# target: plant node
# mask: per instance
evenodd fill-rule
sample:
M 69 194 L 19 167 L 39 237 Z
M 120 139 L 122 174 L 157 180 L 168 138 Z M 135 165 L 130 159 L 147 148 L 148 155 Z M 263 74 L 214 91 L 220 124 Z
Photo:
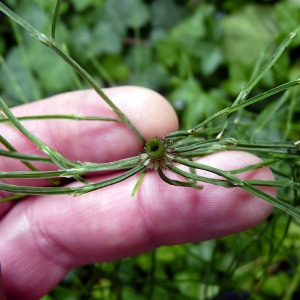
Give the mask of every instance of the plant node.
M 146 168 L 148 170 L 156 170 L 156 172 L 159 168 L 162 169 L 167 169 L 170 164 L 171 166 L 171 164 L 175 157 L 175 149 L 166 143 L 165 138 L 160 138 L 156 136 L 155 137 L 149 140 L 146 144 L 144 148 L 144 152 L 140 154 L 140 160 Z

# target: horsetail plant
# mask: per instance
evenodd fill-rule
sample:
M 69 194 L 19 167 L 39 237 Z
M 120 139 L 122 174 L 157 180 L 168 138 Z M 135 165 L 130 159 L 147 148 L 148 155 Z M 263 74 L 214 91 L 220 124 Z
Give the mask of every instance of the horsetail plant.
M 254 87 L 274 65 L 298 33 L 296 29 L 287 36 L 264 66 L 254 75 L 250 81 L 242 90 L 231 106 L 217 112 L 190 129 L 174 132 L 162 137 L 155 136 L 147 142 L 130 120 L 113 102 L 103 91 L 93 78 L 74 60 L 57 46 L 55 40 L 55 30 L 61 0 L 58 0 L 53 19 L 50 38 L 40 32 L 0 2 L 0 10 L 12 20 L 24 28 L 39 41 L 54 52 L 70 66 L 95 90 L 117 115 L 117 119 L 102 117 L 61 115 L 25 116 L 18 118 L 13 114 L 2 98 L 0 98 L 0 108 L 2 112 L 0 122 L 11 124 L 38 147 L 47 156 L 40 156 L 17 152 L 13 146 L 0 135 L 0 141 L 6 150 L 0 150 L 0 155 L 19 160 L 28 167 L 28 171 L 22 171 L 0 172 L 0 179 L 16 178 L 39 179 L 43 178 L 49 180 L 52 185 L 48 187 L 14 185 L 0 182 L 0 190 L 8 192 L 12 195 L 1 199 L 0 202 L 11 201 L 29 195 L 41 194 L 45 195 L 62 194 L 79 195 L 117 183 L 140 172 L 141 175 L 133 191 L 134 195 L 142 181 L 142 177 L 148 172 L 157 172 L 162 180 L 172 185 L 201 189 L 201 182 L 217 185 L 227 188 L 234 187 L 239 187 L 264 200 L 294 217 L 300 218 L 300 211 L 294 206 L 278 198 L 273 197 L 257 188 L 261 186 L 272 186 L 292 190 L 299 194 L 300 186 L 297 172 L 293 172 L 292 176 L 281 171 L 279 165 L 284 164 L 300 168 L 300 141 L 282 141 L 278 142 L 264 141 L 241 140 L 238 136 L 230 136 L 230 127 L 238 125 L 238 118 L 233 118 L 233 113 L 240 112 L 248 106 L 283 92 L 282 103 L 289 95 L 290 88 L 300 85 L 300 79 L 293 80 L 255 96 L 248 98 Z M 49 147 L 25 128 L 22 124 L 28 120 L 41 120 L 43 119 L 59 119 L 104 121 L 119 122 L 126 124 L 134 133 L 144 145 L 144 151 L 136 156 L 106 163 L 73 162 Z M 241 169 L 226 171 L 196 162 L 193 158 L 225 150 L 239 150 L 251 152 L 262 158 L 262 162 Z M 247 171 L 260 168 L 265 166 L 269 166 L 277 178 L 271 181 L 257 180 L 240 180 L 237 175 Z M 125 170 L 122 174 L 110 179 L 94 183 L 88 181 L 83 177 L 93 171 Z M 36 161 L 57 165 L 58 171 L 39 171 L 32 165 Z M 60 178 L 71 178 L 78 181 L 82 184 L 75 187 L 66 187 L 60 186 Z M 196 170 L 203 170 L 209 173 L 218 175 L 220 179 L 214 179 L 210 177 L 197 175 Z M 180 175 L 183 180 L 175 180 L 168 177 L 165 169 Z M 222 126 L 214 126 L 215 119 L 225 120 Z M 179 165 L 189 167 L 181 169 Z

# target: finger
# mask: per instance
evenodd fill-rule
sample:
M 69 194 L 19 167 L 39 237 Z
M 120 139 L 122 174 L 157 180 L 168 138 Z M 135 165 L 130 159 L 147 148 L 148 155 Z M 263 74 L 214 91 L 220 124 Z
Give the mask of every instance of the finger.
M 42 120 L 38 121 L 23 121 L 24 126 L 47 145 L 70 160 L 79 161 L 106 162 L 137 155 L 142 148 L 142 144 L 126 125 L 114 122 L 92 121 L 52 120 Z M 113 101 L 128 117 L 141 133 L 146 140 L 156 135 L 163 136 L 172 131 L 178 130 L 178 122 L 176 113 L 168 102 L 161 96 L 155 92 L 144 88 L 136 87 L 118 87 L 105 89 L 105 92 Z M 62 114 L 92 116 L 100 116 L 116 118 L 115 112 L 92 90 L 84 90 L 57 95 L 47 99 L 13 108 L 13 113 L 17 116 Z M 0 132 L 18 151 L 30 154 L 43 155 L 41 151 L 21 133 L 8 124 L 0 124 Z M 26 166 L 18 160 L 0 157 L 1 171 L 28 170 Z M 49 181 L 39 180 L 9 179 L 5 183 L 24 185 L 49 185 Z M 40 170 L 58 169 L 55 165 L 33 163 Z M 0 217 L 11 207 L 10 203 L 0 204 Z M 8 193 L 1 193 L 2 197 L 6 197 Z
M 59 152 L 71 160 L 80 161 L 106 162 L 136 155 L 142 149 L 142 144 L 125 124 L 112 122 L 98 121 L 45 120 L 23 122 L 24 126 L 33 134 L 50 147 Z M 103 90 L 122 111 L 123 111 L 146 139 L 151 139 L 154 135 L 163 136 L 178 129 L 178 120 L 175 112 L 169 103 L 161 96 L 153 91 L 138 87 L 117 87 Z M 117 118 L 113 110 L 92 90 L 86 90 L 67 93 L 14 108 L 13 111 L 17 116 L 62 114 L 106 117 Z M 10 126 L 6 124 L 0 128 L 4 135 L 19 151 L 34 154 L 41 154 L 37 147 L 19 132 Z M 13 165 L 9 164 L 6 168 L 11 169 Z
M 115 186 L 108 187 L 76 198 L 65 196 L 44 198 L 33 197 L 18 204 L 2 221 L 0 232 L 0 256 L 3 262 L 6 292 L 13 298 L 17 298 L 22 294 L 24 299 L 35 299 L 48 291 L 73 267 L 90 263 L 114 260 L 148 251 L 158 246 L 210 239 L 247 229 L 261 222 L 272 211 L 272 206 L 239 188 L 226 188 L 204 184 L 203 190 L 170 186 L 162 181 L 155 172 L 148 172 L 145 177 L 134 199 L 130 195 L 137 178 L 133 177 Z M 251 154 L 240 152 L 224 152 L 202 158 L 200 162 L 224 169 L 234 169 L 257 163 L 259 159 Z M 274 177 L 268 167 L 244 173 L 241 179 L 262 179 L 269 180 Z M 264 191 L 274 195 L 277 192 L 269 187 L 263 187 Z

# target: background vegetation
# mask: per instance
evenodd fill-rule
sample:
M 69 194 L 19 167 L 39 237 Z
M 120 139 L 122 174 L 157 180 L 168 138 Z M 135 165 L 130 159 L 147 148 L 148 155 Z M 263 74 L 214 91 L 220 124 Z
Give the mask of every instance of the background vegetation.
M 104 87 L 129 84 L 149 87 L 163 94 L 172 103 L 180 118 L 182 128 L 188 129 L 222 108 L 229 106 L 252 75 L 255 65 L 266 60 L 282 40 L 300 24 L 300 3 L 296 0 L 272 1 L 183 1 L 167 0 L 161 1 L 123 0 L 121 5 L 119 0 L 69 0 L 62 3 L 56 35 L 58 44 L 88 70 Z M 161 248 L 153 252 L 115 262 L 84 267 L 74 270 L 43 300 L 58 299 L 223 299 L 237 295 L 254 299 L 298 299 L 300 295 L 300 234 L 299 221 L 277 210 L 264 223 L 248 231 L 224 238 L 205 242 Z M 7 18 L 0 14 L 0 95 L 11 106 L 31 101 L 62 92 L 86 87 L 66 64 Z M 263 139 L 269 141 L 300 140 L 299 111 L 299 89 L 290 89 L 288 100 L 278 97 L 251 106 L 240 125 L 229 130 L 245 140 Z M 255 95 L 300 76 L 299 38 L 298 36 L 251 94 Z M 8 0 L 3 2 L 41 31 L 49 34 L 56 1 L 28 0 Z M 296 206 L 299 201 L 299 194 L 284 189 L 279 197 Z M 299 180 L 300 172 L 295 168 L 292 173 Z

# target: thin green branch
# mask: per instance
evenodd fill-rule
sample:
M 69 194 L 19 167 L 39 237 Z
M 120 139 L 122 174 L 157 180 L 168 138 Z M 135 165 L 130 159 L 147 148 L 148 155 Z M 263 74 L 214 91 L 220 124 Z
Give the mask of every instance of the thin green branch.
M 0 143 L 6 147 L 9 151 L 6 152 L 14 153 L 18 153 L 16 149 L 1 135 L 0 136 Z M 36 172 L 37 170 L 38 172 L 38 168 L 33 165 L 33 164 L 26 160 L 20 160 L 21 163 L 31 170 Z M 58 184 L 57 182 L 50 179 L 49 179 L 52 184 L 56 185 Z
M 132 196 L 135 196 L 136 192 L 137 192 L 139 187 L 141 184 L 143 179 L 146 174 L 146 172 L 141 172 L 132 191 Z
M 37 170 L 29 171 L 18 171 L 0 172 L 0 178 L 29 178 L 33 179 L 48 178 L 64 177 L 69 178 L 76 176 L 85 175 L 92 173 L 104 171 L 112 171 L 126 169 L 130 169 L 135 167 L 139 165 L 139 157 L 138 156 L 130 158 L 107 163 L 100 164 L 88 163 L 82 163 L 79 167 L 79 162 L 76 167 L 58 170 L 52 171 L 44 171 L 46 170 L 41 171 Z
M 242 102 L 234 106 L 231 106 L 228 110 L 228 114 L 230 114 L 247 106 L 253 104 L 269 97 L 273 95 L 277 94 L 290 88 L 296 86 L 300 84 L 300 79 L 296 79 L 296 80 L 283 84 L 265 92 L 258 95 Z
M 215 179 L 198 175 L 194 173 L 192 173 L 186 172 L 180 169 L 175 166 L 171 165 L 170 167 L 169 165 L 170 170 L 174 172 L 175 173 L 179 174 L 185 178 L 187 178 L 191 179 L 195 181 L 203 182 L 211 184 L 218 185 L 224 187 L 230 187 L 234 186 L 232 183 L 225 180 Z
M 22 196 L 29 195 L 56 195 L 69 194 L 74 196 L 79 195 L 93 191 L 123 181 L 141 171 L 145 168 L 143 165 L 139 165 L 134 168 L 120 175 L 110 179 L 101 182 L 93 183 L 89 183 L 82 186 L 74 187 L 41 187 L 27 186 L 13 185 L 0 182 L 0 190 L 8 192 L 15 194 L 21 194 Z M 0 203 L 8 201 L 6 197 L 2 199 L 0 199 Z
M 299 219 L 300 217 L 300 211 L 296 208 L 282 201 L 277 198 L 273 197 L 270 195 L 256 188 L 250 184 L 244 181 L 244 185 L 240 187 L 247 191 L 261 199 L 266 201 L 273 205 L 275 207 Z
M 138 157 L 132 157 L 134 158 L 124 159 L 118 161 L 100 164 L 83 164 L 79 167 L 77 167 L 52 171 L 44 171 L 46 170 L 41 171 L 37 170 L 31 171 L 18 171 L 0 172 L 0 179 L 7 178 L 19 178 L 34 179 L 49 178 L 64 177 L 68 178 L 73 177 L 77 175 L 88 175 L 88 173 L 92 173 L 104 171 L 112 171 L 126 169 L 130 169 L 139 166 L 139 161 Z
M 196 189 L 200 189 L 203 187 L 196 185 L 193 181 L 189 181 L 185 182 L 172 179 L 166 176 L 161 169 L 159 167 L 157 171 L 162 180 L 166 182 L 171 185 L 185 187 L 191 187 Z
M 297 183 L 291 180 L 268 180 L 270 181 L 264 180 L 246 180 L 242 181 L 245 182 L 253 186 L 267 186 L 282 187 L 286 187 L 290 188 L 291 187 L 298 190 L 300 189 L 300 183 Z
M 292 159 L 300 162 L 300 149 L 296 146 L 294 142 L 286 141 L 288 142 L 267 142 L 263 141 L 251 142 L 242 140 L 238 140 L 231 138 L 223 138 L 219 140 L 214 139 L 212 140 L 197 142 L 193 142 L 190 146 L 188 139 L 186 139 L 187 146 L 185 146 L 185 142 L 183 140 L 180 146 L 175 147 L 176 152 L 182 157 L 193 157 L 206 155 L 212 153 L 219 151 L 230 150 L 235 150 L 246 151 L 270 158 L 275 158 Z
M 46 145 L 40 140 L 28 131 L 13 114 L 1 97 L 0 98 L 0 107 L 1 109 L 4 113 L 10 120 L 13 125 L 30 140 L 35 144 L 37 145 L 39 149 L 40 149 L 49 156 L 52 161 L 62 169 L 66 169 L 70 166 L 74 166 L 74 163 L 68 160 L 59 153 L 58 152 L 53 150 Z M 85 180 L 79 176 L 75 175 L 77 176 L 74 176 L 75 179 L 81 182 L 86 182 L 86 180 Z
M 267 159 L 256 164 L 247 166 L 242 168 L 232 170 L 228 171 L 232 174 L 237 174 L 242 173 L 253 170 L 259 169 L 265 166 L 269 166 L 274 163 L 279 161 L 279 159 L 277 158 L 269 158 L 271 159 Z
M 242 102 L 233 106 L 229 107 L 226 108 L 214 114 L 202 122 L 197 125 L 193 128 L 187 131 L 188 134 L 192 134 L 196 131 L 200 129 L 213 120 L 221 116 L 225 115 L 229 115 L 236 111 L 237 111 L 245 107 L 260 101 L 266 98 L 284 91 L 292 87 L 297 86 L 300 84 L 300 79 L 296 79 L 296 80 L 286 83 L 265 92 Z M 227 121 L 225 127 L 224 125 L 221 131 L 216 138 L 220 139 L 224 134 L 229 124 Z
M 135 167 L 126 172 L 119 176 L 117 176 L 111 179 L 96 183 L 90 184 L 88 184 L 79 188 L 74 191 L 73 195 L 78 195 L 93 191 L 107 186 L 115 184 L 124 180 L 138 173 L 144 169 L 145 169 L 145 166 L 141 165 L 139 165 Z
M 51 39 L 53 44 L 55 45 L 56 41 L 55 43 L 56 27 L 57 21 L 59 13 L 60 6 L 62 1 L 61 0 L 57 0 L 56 3 L 55 11 L 54 14 L 52 22 L 51 31 Z
M 233 103 L 231 107 L 232 108 L 244 101 L 254 87 L 261 79 L 272 67 L 280 57 L 285 50 L 290 44 L 296 36 L 297 34 L 298 29 L 296 29 L 296 30 L 290 33 L 282 42 L 277 48 L 276 50 L 271 57 L 263 67 L 252 79 L 247 85 L 240 93 L 236 99 Z M 222 129 L 218 135 L 217 138 L 221 138 L 224 134 L 230 122 L 230 117 L 232 113 L 232 111 L 230 111 L 224 124 Z
M 135 156 L 135 157 L 128 158 L 106 163 L 96 164 L 98 163 L 82 163 L 81 165 L 77 167 L 71 168 L 65 170 L 65 174 L 62 175 L 64 176 L 72 176 L 76 174 L 86 174 L 89 172 L 96 172 L 101 171 L 116 170 L 129 169 L 135 167 L 140 164 L 140 160 L 139 156 Z
M 18 152 L 12 151 L 8 151 L 0 149 L 0 156 L 8 157 L 23 161 L 34 161 L 46 163 L 53 163 L 51 159 L 47 157 L 39 156 L 35 155 L 25 154 Z
M 143 144 L 145 144 L 145 140 L 141 134 L 128 118 L 112 101 L 103 91 L 100 87 L 87 71 L 84 70 L 78 63 L 65 53 L 53 44 L 49 38 L 44 34 L 40 32 L 27 22 L 23 19 L 17 15 L 1 2 L 0 3 L 0 10 L 10 18 L 28 31 L 42 43 L 49 48 L 59 56 L 80 75 L 98 94 L 114 111 L 120 118 L 135 134 Z
M 51 115 L 36 115 L 28 116 L 18 117 L 16 118 L 20 121 L 42 120 L 54 119 L 66 119 L 80 121 L 103 121 L 116 122 L 120 123 L 121 121 L 117 119 L 113 118 L 104 117 L 92 116 L 69 115 L 62 114 L 55 114 Z M 0 118 L 0 123 L 5 123 L 10 122 L 10 120 L 6 118 Z
M 143 144 L 145 144 L 145 140 L 141 134 L 138 130 L 131 122 L 128 118 L 110 99 L 103 91 L 92 77 L 75 61 L 70 57 L 63 52 L 58 48 L 51 44 L 47 45 L 49 47 L 62 58 L 82 77 L 87 81 L 90 85 L 113 110 L 128 127 L 132 130 L 142 143 Z
M 198 169 L 204 170 L 215 174 L 219 175 L 227 180 L 233 186 L 239 187 L 264 200 L 268 202 L 274 206 L 284 211 L 297 218 L 300 218 L 300 211 L 294 207 L 256 188 L 250 184 L 236 177 L 229 172 L 218 169 L 213 167 L 190 161 L 177 157 L 175 161 L 184 165 Z

